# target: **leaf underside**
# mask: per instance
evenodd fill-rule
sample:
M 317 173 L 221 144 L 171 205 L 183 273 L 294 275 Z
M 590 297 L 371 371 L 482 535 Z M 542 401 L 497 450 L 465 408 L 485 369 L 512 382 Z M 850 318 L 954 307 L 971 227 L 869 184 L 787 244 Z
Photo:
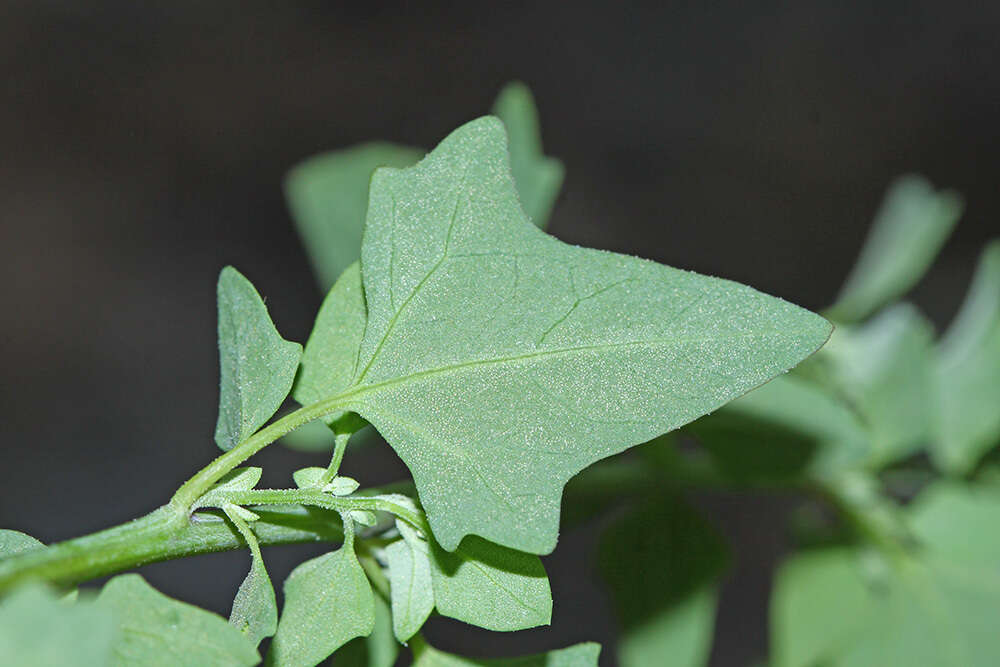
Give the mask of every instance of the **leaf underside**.
M 368 318 L 350 388 L 340 392 L 341 405 L 373 423 L 410 468 L 436 538 L 448 550 L 454 550 L 465 535 L 475 534 L 516 549 L 545 554 L 556 545 L 561 489 L 570 477 L 593 462 L 664 433 L 714 409 L 795 365 L 822 345 L 831 330 L 826 320 L 790 304 L 729 281 L 697 275 L 632 257 L 566 245 L 538 230 L 524 216 L 510 175 L 503 125 L 489 116 L 460 127 L 415 167 L 405 170 L 380 169 L 373 177 L 362 256 L 362 273 Z

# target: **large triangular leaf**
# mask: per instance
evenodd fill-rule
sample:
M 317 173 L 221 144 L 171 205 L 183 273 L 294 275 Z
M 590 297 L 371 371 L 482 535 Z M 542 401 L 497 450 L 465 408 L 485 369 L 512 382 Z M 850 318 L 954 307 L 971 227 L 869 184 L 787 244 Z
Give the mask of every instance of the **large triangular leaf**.
M 221 374 L 219 415 L 215 435 L 216 444 L 223 450 L 230 449 L 251 435 L 275 413 L 290 391 L 302 351 L 300 344 L 283 340 L 273 325 L 262 299 L 248 280 L 232 267 L 227 267 L 221 272 L 218 283 L 218 330 Z
M 458 129 L 418 165 L 408 170 L 379 170 L 374 176 L 361 264 L 369 318 L 352 387 L 330 397 L 338 406 L 364 416 L 384 435 L 411 470 L 435 536 L 446 549 L 453 550 L 467 533 L 514 548 L 539 554 L 551 551 L 557 539 L 560 495 L 566 481 L 588 464 L 664 433 L 712 410 L 798 363 L 825 342 L 831 326 L 814 314 L 744 286 L 621 255 L 566 245 L 540 231 L 524 217 L 508 169 L 503 126 L 494 118 L 482 118 Z
M 965 302 L 955 320 L 941 341 L 935 373 L 939 408 L 936 434 L 931 451 L 934 460 L 942 469 L 955 473 L 965 473 L 989 450 L 1000 442 L 1000 342 L 1000 241 L 994 241 L 984 251 Z

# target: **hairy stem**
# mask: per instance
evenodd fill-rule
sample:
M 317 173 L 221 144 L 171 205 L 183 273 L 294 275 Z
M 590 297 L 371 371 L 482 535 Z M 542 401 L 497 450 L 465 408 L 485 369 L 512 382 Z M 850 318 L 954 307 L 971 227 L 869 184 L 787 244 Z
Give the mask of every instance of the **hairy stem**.
M 43 580 L 59 586 L 69 587 L 91 579 L 135 568 L 150 563 L 207 553 L 246 548 L 246 543 L 232 524 L 218 515 L 204 513 L 189 519 L 186 513 L 177 513 L 171 506 L 164 506 L 143 517 L 119 526 L 16 556 L 0 561 L 0 594 L 27 580 Z M 261 518 L 255 524 L 255 531 L 261 545 L 268 545 L 324 541 L 339 542 L 344 538 L 337 513 L 317 509 L 291 506 L 276 508 L 253 508 Z

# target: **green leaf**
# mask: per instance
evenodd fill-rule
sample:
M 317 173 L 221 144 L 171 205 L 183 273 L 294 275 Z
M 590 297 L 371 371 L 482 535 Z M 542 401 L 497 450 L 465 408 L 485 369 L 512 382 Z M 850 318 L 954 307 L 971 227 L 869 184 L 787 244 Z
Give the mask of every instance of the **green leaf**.
M 504 123 L 508 135 L 511 170 L 524 212 L 538 227 L 545 229 L 554 203 L 560 189 L 564 175 L 563 165 L 557 159 L 545 157 L 542 151 L 541 134 L 537 110 L 530 89 L 521 82 L 512 82 L 502 89 L 494 105 L 493 112 Z
M 360 346 L 364 335 L 367 317 L 359 263 L 354 262 L 337 281 L 322 304 L 313 329 L 302 356 L 301 370 L 293 391 L 293 396 L 301 405 L 308 405 L 319 401 L 348 387 L 355 373 Z M 344 413 L 336 413 L 324 418 L 329 424 L 345 418 Z
M 887 309 L 859 328 L 839 328 L 817 359 L 818 363 L 826 363 L 835 389 L 849 401 L 862 417 L 870 434 L 872 449 L 871 462 L 876 465 L 884 465 L 909 456 L 928 443 L 932 432 L 934 411 L 933 368 L 933 328 L 910 304 L 900 304 Z
M 298 488 L 310 488 L 318 486 L 320 481 L 327 469 L 320 467 L 307 467 L 293 472 L 293 480 Z
M 899 178 L 887 193 L 857 262 L 845 283 L 836 303 L 830 310 L 831 318 L 845 322 L 859 321 L 906 292 L 921 278 L 950 234 L 964 209 L 961 197 L 953 191 L 937 191 L 922 177 L 911 175 Z
M 0 664 L 21 667 L 91 667 L 111 664 L 112 647 L 116 639 L 114 617 L 106 610 L 97 608 L 89 602 L 67 604 L 41 585 L 33 584 L 17 590 L 0 602 Z
M 258 645 L 263 638 L 273 636 L 277 627 L 278 617 L 277 604 L 274 589 L 264 563 L 257 538 L 245 522 L 245 517 L 235 510 L 248 510 L 228 503 L 223 509 L 244 539 L 250 549 L 252 558 L 250 572 L 241 584 L 235 597 L 229 622 L 243 632 L 254 645 Z
M 831 326 L 818 316 L 747 287 L 625 256 L 566 245 L 540 231 L 524 217 L 508 170 L 503 127 L 495 118 L 483 118 L 461 127 L 415 167 L 407 170 L 378 170 L 373 178 L 362 262 L 368 321 L 352 388 L 340 392 L 336 401 L 370 421 L 395 449 L 412 472 L 436 539 L 452 551 L 465 535 L 476 534 L 505 546 L 535 553 L 551 552 L 557 539 L 561 490 L 567 480 L 590 463 L 656 437 L 712 410 L 798 363 L 827 340 Z
M 430 544 L 430 560 L 434 597 L 437 609 L 441 615 L 494 631 L 513 631 L 549 624 L 551 620 L 552 602 L 550 587 L 543 565 L 537 556 L 503 547 L 471 535 L 453 552 L 444 551 L 434 540 Z
M 282 437 L 279 441 L 283 445 L 291 449 L 306 452 L 328 452 L 333 450 L 335 442 L 335 435 L 326 423 L 322 420 L 314 420 L 299 427 Z M 295 392 L 293 387 L 293 397 Z
M 435 603 L 432 581 L 431 559 L 428 545 L 415 531 L 402 521 L 396 522 L 403 539 L 386 546 L 386 555 L 388 562 L 392 609 L 393 630 L 396 637 L 401 643 L 407 642 L 423 625 L 432 611 Z
M 218 507 L 225 499 L 228 494 L 235 491 L 244 491 L 252 489 L 260 480 L 262 473 L 262 469 L 257 467 L 236 468 L 225 475 L 204 495 L 198 501 L 198 507 Z
M 375 169 L 382 166 L 407 167 L 417 162 L 423 154 L 422 150 L 383 142 L 372 142 L 315 156 L 294 167 L 286 177 L 285 188 L 286 199 L 321 288 L 326 291 L 349 265 L 358 258 L 368 200 L 369 181 Z
M 623 667 L 647 667 L 663 664 L 664 656 L 670 656 L 670 665 L 678 667 L 695 667 L 707 664 L 712 639 L 720 576 L 727 561 L 726 551 L 721 539 L 696 512 L 678 498 L 666 497 L 649 502 L 610 526 L 601 538 L 599 563 L 602 574 L 611 591 L 622 629 L 618 644 L 618 662 Z
M 863 426 L 848 407 L 808 381 L 791 375 L 778 377 L 686 427 L 710 453 L 719 468 L 728 479 L 756 481 L 765 480 L 785 480 L 798 477 L 826 478 L 842 470 L 861 464 L 869 454 L 869 440 Z
M 276 330 L 260 297 L 250 282 L 231 266 L 221 271 L 218 284 L 218 329 L 221 375 L 219 416 L 214 438 L 221 449 L 228 450 L 249 437 L 275 413 L 290 391 L 302 351 L 300 344 L 284 341 Z
M 601 647 L 594 643 L 582 643 L 567 648 L 524 657 L 489 659 L 464 657 L 440 651 L 422 642 L 418 643 L 414 640 L 414 650 L 418 655 L 412 667 L 597 667 Z
M 921 547 L 912 557 L 889 562 L 890 568 L 877 578 L 866 573 L 864 557 L 848 548 L 828 549 L 797 556 L 779 570 L 772 604 L 773 664 L 777 667 L 792 667 L 821 664 L 833 667 L 883 665 L 984 667 L 995 664 L 1000 642 L 993 619 L 1000 604 L 1000 543 L 995 528 L 1000 520 L 1000 495 L 994 490 L 965 487 L 955 484 L 936 484 L 924 492 L 910 508 L 910 526 Z
M 268 664 L 282 667 L 316 665 L 351 639 L 366 636 L 372 632 L 375 624 L 374 597 L 368 580 L 355 555 L 352 544 L 346 542 L 339 550 L 308 560 L 294 569 L 284 583 L 285 603 L 268 658 Z
M 991 243 L 983 252 L 967 297 L 959 313 L 941 341 L 935 375 L 939 409 L 936 436 L 932 442 L 931 456 L 939 468 L 954 474 L 963 474 L 969 471 L 982 456 L 1000 442 L 1000 324 L 1000 240 Z
M 331 664 L 337 667 L 391 667 L 395 664 L 399 649 L 399 645 L 394 637 L 391 613 L 388 605 L 381 596 L 375 595 L 375 624 L 372 633 L 366 637 L 362 637 L 352 640 L 339 649 L 331 660 Z
M 26 552 L 46 547 L 43 543 L 36 539 L 24 533 L 15 530 L 7 529 L 0 529 L 0 560 L 7 558 Z
M 215 614 L 172 599 L 157 591 L 136 574 L 126 574 L 111 579 L 103 588 L 96 601 L 96 605 L 113 612 L 121 635 L 114 648 L 114 660 L 108 663 L 112 665 L 159 665 L 176 667 L 212 665 L 256 665 L 260 659 L 253 644 L 237 629 Z

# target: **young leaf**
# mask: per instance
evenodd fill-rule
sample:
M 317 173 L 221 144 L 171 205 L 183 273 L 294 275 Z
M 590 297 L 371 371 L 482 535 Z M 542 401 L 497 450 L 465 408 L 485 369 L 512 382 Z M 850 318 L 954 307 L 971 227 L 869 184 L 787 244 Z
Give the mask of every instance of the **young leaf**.
M 389 571 L 392 611 L 393 628 L 396 638 L 402 643 L 406 643 L 423 625 L 435 606 L 429 548 L 427 543 L 419 537 L 415 531 L 402 521 L 396 521 L 403 539 L 389 545 L 386 549 Z
M 839 329 L 817 359 L 827 363 L 836 389 L 849 400 L 868 426 L 872 447 L 871 463 L 884 465 L 909 456 L 928 442 L 932 429 L 934 395 L 932 378 L 933 332 L 931 325 L 910 304 L 900 304 L 887 309 L 861 327 Z
M 244 509 L 234 505 L 229 504 L 223 508 L 246 542 L 251 552 L 251 570 L 240 586 L 234 600 L 229 622 L 242 631 L 256 647 L 262 639 L 273 635 L 277 627 L 278 615 L 276 598 L 272 583 L 265 567 L 257 538 L 245 521 L 245 517 L 233 509 Z
M 275 329 L 262 300 L 250 282 L 231 266 L 221 271 L 218 284 L 218 329 L 221 376 L 219 415 L 215 435 L 216 442 L 221 449 L 228 450 L 251 435 L 273 415 L 290 391 L 302 350 L 299 344 L 283 340 Z
M 440 651 L 424 643 L 414 640 L 414 649 L 416 659 L 412 667 L 597 667 L 600 650 L 600 645 L 593 643 L 582 643 L 567 648 L 524 657 L 491 659 L 475 658 L 468 658 Z
M 368 200 L 369 180 L 375 169 L 382 166 L 407 167 L 417 162 L 424 152 L 418 149 L 382 142 L 374 142 L 319 155 L 305 161 L 293 168 L 286 177 L 285 188 L 286 199 L 321 288 L 326 291 L 349 265 L 358 258 Z
M 293 396 L 301 405 L 310 405 L 348 387 L 355 372 L 359 350 L 366 326 L 366 308 L 359 263 L 355 261 L 339 278 L 325 299 L 320 309 L 312 332 L 306 344 L 301 362 L 301 369 L 293 390 Z M 336 413 L 325 418 L 326 422 L 331 424 L 344 417 L 344 413 Z
M 623 667 L 643 667 L 662 663 L 664 656 L 670 656 L 670 664 L 677 667 L 698 667 L 707 664 L 712 639 L 719 578 L 728 558 L 722 541 L 697 513 L 678 498 L 660 498 L 631 513 L 611 526 L 601 538 L 599 567 L 611 590 L 623 630 L 618 643 L 618 662 Z
M 399 649 L 399 644 L 394 637 L 391 613 L 388 605 L 381 596 L 375 595 L 374 599 L 375 603 L 375 621 L 374 628 L 370 635 L 352 640 L 337 651 L 332 661 L 337 667 L 391 667 L 395 664 Z
M 967 297 L 958 315 L 941 341 L 935 375 L 939 409 L 936 436 L 932 441 L 931 453 L 934 461 L 942 469 L 954 474 L 963 474 L 969 471 L 984 453 L 1000 442 L 1000 314 L 1000 240 L 991 243 L 983 253 Z
M 326 468 L 316 467 L 309 467 L 297 470 L 293 474 L 293 480 L 298 488 L 311 488 L 317 486 L 324 473 L 326 472 Z
M 26 552 L 46 547 L 43 543 L 36 539 L 24 533 L 15 530 L 5 529 L 0 529 L 0 560 L 7 558 Z
M 885 577 L 872 583 L 865 576 L 857 553 L 845 548 L 829 549 L 797 556 L 779 570 L 772 605 L 773 659 L 775 667 L 792 667 L 822 664 L 834 667 L 861 665 L 959 665 L 977 667 L 993 665 L 1000 650 L 1000 639 L 992 619 L 1000 601 L 1000 577 L 996 574 L 1000 559 L 1000 542 L 994 528 L 1000 520 L 1000 495 L 996 491 L 952 484 L 937 484 L 924 491 L 909 509 L 910 526 L 921 547 L 913 558 L 895 562 Z
M 223 500 L 228 492 L 252 490 L 262 476 L 262 469 L 258 467 L 246 467 L 232 470 L 224 476 L 203 496 L 198 500 L 198 505 L 202 507 L 218 506 Z
M 304 562 L 293 570 L 284 583 L 285 604 L 268 657 L 268 664 L 283 667 L 316 665 L 351 639 L 366 636 L 372 632 L 375 623 L 374 598 L 369 582 L 357 559 L 351 543 L 346 542 L 339 550 Z
M 686 427 L 708 451 L 726 477 L 739 480 L 779 480 L 804 476 L 826 478 L 842 470 L 861 464 L 869 454 L 869 438 L 856 416 L 848 407 L 808 381 L 791 375 L 778 377 Z
M 899 178 L 888 190 L 858 260 L 845 283 L 836 303 L 829 311 L 833 319 L 846 322 L 859 321 L 906 292 L 919 280 L 935 257 L 961 215 L 963 207 L 961 197 L 953 191 L 937 191 L 922 177 L 911 175 Z
M 543 565 L 537 556 L 503 547 L 471 535 L 452 553 L 447 552 L 434 542 L 430 543 L 430 561 L 434 597 L 437 609 L 441 615 L 494 631 L 513 631 L 549 624 L 551 620 L 552 602 L 550 587 Z
M 814 314 L 744 286 L 675 269 L 636 258 L 566 245 L 538 230 L 524 217 L 508 170 L 503 127 L 495 118 L 482 118 L 455 131 L 415 167 L 402 171 L 382 169 L 374 175 L 361 264 L 369 316 L 352 389 L 341 391 L 337 400 L 375 425 L 410 468 L 436 538 L 447 550 L 454 550 L 465 535 L 476 534 L 503 545 L 537 554 L 550 552 L 557 541 L 560 494 L 567 480 L 590 463 L 655 437 L 712 410 L 798 363 L 827 340 L 831 326 Z
M 0 664 L 13 667 L 92 667 L 112 664 L 112 648 L 117 636 L 112 612 L 95 607 L 90 601 L 67 604 L 42 586 L 33 584 L 17 590 L 0 602 Z
M 546 228 L 550 213 L 561 186 L 564 175 L 563 165 L 557 160 L 543 155 L 538 115 L 530 89 L 521 82 L 512 82 L 502 89 L 494 105 L 493 112 L 504 123 L 508 134 L 511 170 L 522 206 L 529 219 L 542 229 Z
M 172 599 L 155 590 L 138 574 L 125 574 L 111 579 L 103 588 L 96 601 L 97 605 L 112 612 L 118 625 L 121 638 L 115 643 L 113 665 L 169 665 L 181 667 L 257 665 L 259 657 L 253 644 L 237 629 L 215 614 Z

